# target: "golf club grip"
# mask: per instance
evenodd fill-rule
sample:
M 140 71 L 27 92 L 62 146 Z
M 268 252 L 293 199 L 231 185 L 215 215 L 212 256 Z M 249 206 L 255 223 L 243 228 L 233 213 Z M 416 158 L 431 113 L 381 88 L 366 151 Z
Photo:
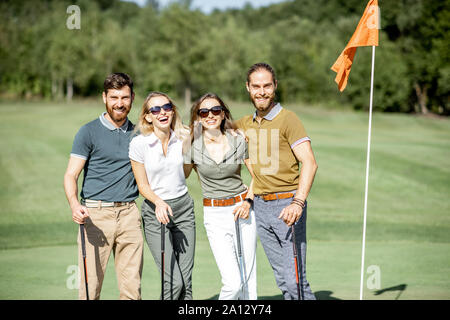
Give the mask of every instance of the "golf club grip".
M 297 258 L 297 250 L 296 243 L 295 232 L 294 225 L 292 225 L 291 229 L 292 235 L 293 251 L 294 257 Z
M 161 252 L 164 252 L 165 250 L 165 226 L 162 222 L 161 224 Z
M 82 255 L 84 259 L 86 256 L 85 239 L 85 231 L 84 224 L 80 224 L 80 234 L 82 249 Z

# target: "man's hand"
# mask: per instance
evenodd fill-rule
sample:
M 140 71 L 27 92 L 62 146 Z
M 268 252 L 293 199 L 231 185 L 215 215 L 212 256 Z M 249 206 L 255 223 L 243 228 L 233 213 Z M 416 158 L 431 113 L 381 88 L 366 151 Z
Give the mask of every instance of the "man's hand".
M 283 220 L 288 226 L 290 226 L 300 219 L 303 209 L 300 205 L 293 203 L 291 203 L 291 204 L 284 208 L 281 212 L 278 218 Z
M 79 204 L 77 204 L 72 207 L 71 206 L 72 214 L 72 218 L 74 222 L 80 224 L 84 224 L 87 217 L 89 217 L 89 215 L 88 208 Z

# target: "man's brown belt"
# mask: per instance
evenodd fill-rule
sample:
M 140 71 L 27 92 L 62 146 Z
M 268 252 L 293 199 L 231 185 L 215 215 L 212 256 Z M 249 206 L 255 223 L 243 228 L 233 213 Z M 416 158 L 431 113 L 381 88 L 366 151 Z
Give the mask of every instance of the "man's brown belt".
M 285 199 L 294 197 L 294 194 L 289 192 L 287 193 L 274 193 L 262 195 L 258 196 L 261 198 L 265 201 L 270 201 L 280 199 Z

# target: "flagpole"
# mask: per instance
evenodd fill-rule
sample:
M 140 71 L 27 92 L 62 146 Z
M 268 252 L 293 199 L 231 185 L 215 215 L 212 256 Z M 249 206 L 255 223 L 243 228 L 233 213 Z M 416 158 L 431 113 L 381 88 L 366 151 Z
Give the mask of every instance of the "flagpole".
M 373 88 L 374 76 L 375 54 L 375 46 L 372 46 L 372 56 L 371 79 L 370 92 L 369 115 L 368 138 L 367 156 L 366 165 L 365 195 L 364 200 L 364 211 L 363 228 L 362 251 L 361 271 L 360 290 L 360 300 L 363 300 L 363 292 L 364 272 L 365 250 L 366 229 L 367 213 L 368 186 L 369 174 L 370 153 L 371 139 L 372 114 L 373 104 Z

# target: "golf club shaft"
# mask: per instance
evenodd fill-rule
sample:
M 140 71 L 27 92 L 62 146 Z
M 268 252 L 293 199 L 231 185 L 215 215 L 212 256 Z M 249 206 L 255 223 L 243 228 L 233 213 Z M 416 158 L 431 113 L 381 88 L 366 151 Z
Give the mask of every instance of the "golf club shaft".
M 242 255 L 241 241 L 240 238 L 240 229 L 239 218 L 235 221 L 235 225 L 237 242 L 238 256 L 241 281 L 242 287 L 241 285 L 242 295 L 242 296 L 245 301 L 245 288 L 244 269 Z
M 240 231 L 239 220 L 238 218 L 235 222 L 236 235 L 237 241 L 238 252 L 238 256 L 241 257 L 242 255 L 241 245 L 240 238 Z
M 87 269 L 86 258 L 85 236 L 85 231 L 84 224 L 80 224 L 80 233 L 82 249 L 82 253 L 84 269 L 85 288 L 86 290 L 86 300 L 89 300 L 88 285 Z
M 295 228 L 293 224 L 291 227 L 292 236 L 293 248 L 293 250 L 295 266 L 296 281 L 298 297 L 298 300 L 301 300 L 301 295 L 299 279 L 298 259 L 298 255 L 296 243 L 295 234 Z
M 164 299 L 164 277 L 165 263 L 164 259 L 165 251 L 165 224 L 161 223 L 161 296 L 163 301 Z

